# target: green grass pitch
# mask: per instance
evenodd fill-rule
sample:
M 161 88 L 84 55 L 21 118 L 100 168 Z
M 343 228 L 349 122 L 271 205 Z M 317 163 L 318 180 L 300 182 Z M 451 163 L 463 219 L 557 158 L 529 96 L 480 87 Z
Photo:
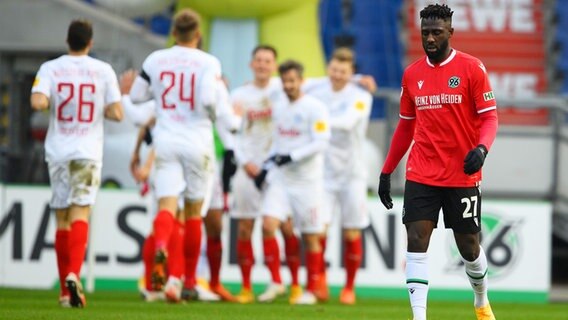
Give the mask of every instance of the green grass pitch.
M 87 307 L 83 309 L 63 309 L 58 306 L 57 301 L 58 292 L 54 290 L 28 290 L 0 288 L 0 319 L 32 319 L 36 320 L 49 319 L 74 320 L 78 319 L 123 320 L 167 319 L 240 320 L 265 319 L 269 320 L 312 319 L 340 319 L 344 320 L 367 319 L 379 320 L 386 319 L 412 319 L 407 300 L 399 299 L 359 299 L 355 306 L 344 306 L 339 304 L 336 297 L 327 303 L 315 306 L 290 306 L 284 298 L 273 303 L 244 305 L 224 303 L 204 303 L 196 302 L 174 305 L 161 302 L 149 303 L 143 302 L 135 292 L 115 291 L 99 291 L 87 295 Z M 497 320 L 520 320 L 529 319 L 564 320 L 568 319 L 568 304 L 532 304 L 492 303 Z M 475 319 L 472 303 L 456 302 L 430 301 L 428 312 L 430 320 L 459 320 Z

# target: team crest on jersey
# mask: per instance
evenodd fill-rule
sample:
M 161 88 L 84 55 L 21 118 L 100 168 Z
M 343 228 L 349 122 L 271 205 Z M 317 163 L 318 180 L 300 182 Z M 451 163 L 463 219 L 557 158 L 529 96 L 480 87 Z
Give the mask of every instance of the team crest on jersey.
M 452 76 L 448 81 L 448 86 L 451 88 L 457 88 L 460 84 L 460 78 L 456 76 Z

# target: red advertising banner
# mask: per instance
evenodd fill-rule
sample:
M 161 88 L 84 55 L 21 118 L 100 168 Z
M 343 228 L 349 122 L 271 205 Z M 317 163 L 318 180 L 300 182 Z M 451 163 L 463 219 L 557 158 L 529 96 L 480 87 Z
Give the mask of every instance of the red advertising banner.
M 496 97 L 505 97 L 516 98 L 531 97 L 546 91 L 545 52 L 543 12 L 543 0 L 449 0 L 436 2 L 445 3 L 454 11 L 452 22 L 454 29 L 454 35 L 451 40 L 452 47 L 479 58 L 487 68 Z M 421 40 L 419 12 L 426 6 L 435 2 L 429 0 L 407 0 L 407 64 L 424 56 Z M 510 106 L 498 105 L 500 124 L 525 125 L 546 125 L 549 121 L 548 109 L 531 110 L 519 109 Z

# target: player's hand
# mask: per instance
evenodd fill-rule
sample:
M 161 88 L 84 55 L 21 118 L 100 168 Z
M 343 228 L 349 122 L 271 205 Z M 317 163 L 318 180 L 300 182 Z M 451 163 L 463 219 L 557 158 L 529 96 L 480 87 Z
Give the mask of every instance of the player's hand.
M 464 173 L 471 175 L 479 171 L 483 165 L 485 159 L 488 152 L 486 147 L 481 144 L 476 147 L 470 151 L 469 151 L 464 160 Z
M 129 93 L 134 81 L 138 74 L 138 72 L 137 71 L 133 69 L 129 69 L 121 74 L 120 77 L 119 82 L 121 94 L 125 95 Z
M 223 192 L 223 211 L 224 213 L 228 213 L 230 210 L 228 197 L 228 193 Z
M 230 190 L 230 181 L 232 177 L 236 172 L 237 166 L 233 150 L 226 150 L 224 154 L 223 160 L 222 175 L 222 184 L 224 193 L 228 193 Z
M 374 93 L 377 89 L 378 87 L 376 82 L 373 76 L 368 75 L 364 75 L 359 79 L 358 84 L 364 88 L 370 93 Z
M 140 165 L 140 158 L 138 154 L 136 153 L 134 153 L 131 158 L 129 167 L 130 169 L 131 174 L 136 181 L 139 182 L 137 178 L 137 174 L 139 165 Z
M 380 178 L 378 189 L 378 195 L 383 205 L 388 209 L 392 209 L 393 205 L 391 195 L 391 183 L 390 174 L 381 173 Z
M 262 190 L 263 185 L 266 178 L 266 176 L 268 172 L 266 169 L 262 169 L 260 172 L 254 179 L 255 186 L 256 186 L 258 190 Z
M 248 176 L 252 179 L 256 179 L 254 178 L 260 173 L 260 169 L 259 168 L 255 163 L 251 162 L 247 162 L 244 166 L 244 170 Z
M 150 173 L 152 169 L 151 165 L 145 165 L 143 166 L 139 166 L 136 173 L 136 180 L 139 182 L 144 182 L 148 180 Z
M 278 166 L 281 166 L 286 164 L 292 162 L 292 159 L 290 155 L 282 155 L 278 154 L 272 157 L 272 161 Z

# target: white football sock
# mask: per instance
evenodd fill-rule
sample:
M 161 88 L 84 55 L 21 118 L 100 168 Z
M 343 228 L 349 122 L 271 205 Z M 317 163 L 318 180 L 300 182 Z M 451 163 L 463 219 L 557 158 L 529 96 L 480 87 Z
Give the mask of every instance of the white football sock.
M 471 285 L 473 289 L 475 298 L 474 300 L 474 304 L 476 308 L 483 307 L 489 303 L 487 295 L 488 286 L 487 273 L 487 268 L 488 268 L 486 256 L 482 247 L 480 245 L 480 253 L 477 259 L 473 261 L 468 261 L 462 258 L 465 265 L 465 270 Z
M 414 320 L 426 320 L 426 315 L 428 287 L 428 257 L 427 253 L 422 253 L 406 252 L 406 280 L 409 293 L 410 301 L 413 312 Z

